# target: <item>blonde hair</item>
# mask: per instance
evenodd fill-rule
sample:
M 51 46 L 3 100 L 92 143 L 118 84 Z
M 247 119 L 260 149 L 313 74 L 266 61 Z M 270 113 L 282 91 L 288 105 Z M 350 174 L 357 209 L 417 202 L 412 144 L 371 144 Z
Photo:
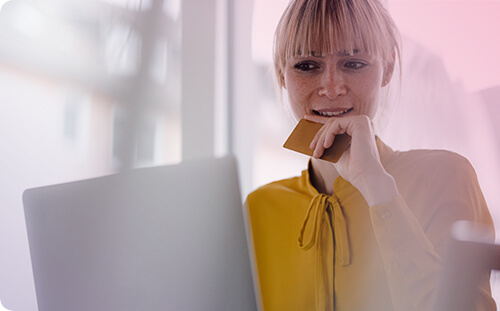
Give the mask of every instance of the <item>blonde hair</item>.
M 381 58 L 385 66 L 394 66 L 396 57 L 400 63 L 399 31 L 390 15 L 379 0 L 291 0 L 280 20 L 275 32 L 273 53 L 274 57 L 274 68 L 275 78 L 280 91 L 284 85 L 283 76 L 287 58 L 297 56 L 322 55 L 345 52 L 352 54 L 357 50 L 367 52 Z

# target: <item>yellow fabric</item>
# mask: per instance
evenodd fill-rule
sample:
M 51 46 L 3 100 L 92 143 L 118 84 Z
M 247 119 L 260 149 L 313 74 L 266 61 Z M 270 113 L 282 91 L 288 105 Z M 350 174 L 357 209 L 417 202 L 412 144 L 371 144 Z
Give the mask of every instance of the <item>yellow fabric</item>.
M 429 310 L 441 264 L 441 259 L 449 228 L 456 220 L 471 220 L 486 224 L 492 228 L 490 238 L 493 238 L 493 224 L 477 181 L 475 173 L 467 160 L 453 153 L 444 151 L 425 151 L 395 152 L 378 140 L 377 144 L 383 165 L 395 179 L 400 193 L 399 197 L 384 205 L 369 207 L 359 191 L 339 176 L 334 183 L 334 195 L 330 196 L 319 193 L 311 184 L 308 170 L 303 171 L 301 176 L 272 183 L 258 189 L 249 195 L 246 202 L 253 239 L 258 281 L 260 286 L 263 309 L 267 311 L 320 310 L 352 311 Z M 485 282 L 482 293 L 480 310 L 495 310 L 494 303 L 489 293 L 489 284 Z
M 305 250 L 309 250 L 316 242 L 319 238 L 321 223 L 324 216 L 328 211 L 328 209 L 333 210 L 333 226 L 338 233 L 334 236 L 335 244 L 339 245 L 337 252 L 338 254 L 338 262 L 343 265 L 347 265 L 350 264 L 350 254 L 346 224 L 342 209 L 334 195 L 330 197 L 324 194 L 318 194 L 314 196 L 309 207 L 305 218 L 300 230 L 298 241 L 299 247 Z M 313 226 L 311 237 L 308 243 L 305 246 L 303 242 L 306 226 L 309 224 Z M 314 211 L 314 218 L 313 223 L 309 220 L 311 211 Z

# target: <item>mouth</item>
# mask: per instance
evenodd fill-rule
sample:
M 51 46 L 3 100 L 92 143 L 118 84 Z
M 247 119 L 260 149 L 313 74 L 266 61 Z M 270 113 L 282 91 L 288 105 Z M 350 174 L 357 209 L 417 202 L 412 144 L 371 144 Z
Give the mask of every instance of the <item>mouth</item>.
M 316 115 L 327 117 L 338 117 L 348 113 L 352 111 L 354 109 L 352 108 L 348 108 L 350 109 L 331 111 L 333 110 L 324 110 L 320 111 L 316 110 L 313 110 L 313 113 Z

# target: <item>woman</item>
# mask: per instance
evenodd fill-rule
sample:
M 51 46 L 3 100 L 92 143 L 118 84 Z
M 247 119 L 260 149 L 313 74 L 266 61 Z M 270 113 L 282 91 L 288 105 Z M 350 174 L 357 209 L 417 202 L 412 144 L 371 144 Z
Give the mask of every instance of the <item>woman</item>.
M 491 230 L 489 238 L 493 239 L 493 225 L 474 171 L 467 160 L 453 152 L 422 150 L 395 153 L 374 134 L 373 122 L 378 114 L 383 91 L 390 82 L 399 53 L 398 31 L 388 13 L 378 0 L 291 0 L 276 29 L 274 52 L 275 72 L 279 87 L 287 93 L 294 117 L 324 124 L 310 145 L 314 155 L 301 176 L 268 184 L 251 193 L 247 199 L 259 286 L 264 310 L 362 310 L 387 311 L 430 310 L 437 279 L 441 268 L 444 244 L 450 227 L 456 220 L 469 220 L 487 225 Z M 331 146 L 337 134 L 346 133 L 352 137 L 350 146 L 336 164 L 319 159 L 325 150 Z M 477 310 L 495 310 L 486 279 L 480 290 Z

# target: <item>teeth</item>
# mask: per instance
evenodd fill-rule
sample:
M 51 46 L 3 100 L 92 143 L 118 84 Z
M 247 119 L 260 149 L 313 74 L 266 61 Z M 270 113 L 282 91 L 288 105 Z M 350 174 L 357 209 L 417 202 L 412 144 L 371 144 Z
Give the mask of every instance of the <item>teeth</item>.
M 329 117 L 333 116 L 337 116 L 345 113 L 349 111 L 351 109 L 348 109 L 343 111 L 329 112 L 321 112 L 319 113 L 323 116 L 327 116 Z

